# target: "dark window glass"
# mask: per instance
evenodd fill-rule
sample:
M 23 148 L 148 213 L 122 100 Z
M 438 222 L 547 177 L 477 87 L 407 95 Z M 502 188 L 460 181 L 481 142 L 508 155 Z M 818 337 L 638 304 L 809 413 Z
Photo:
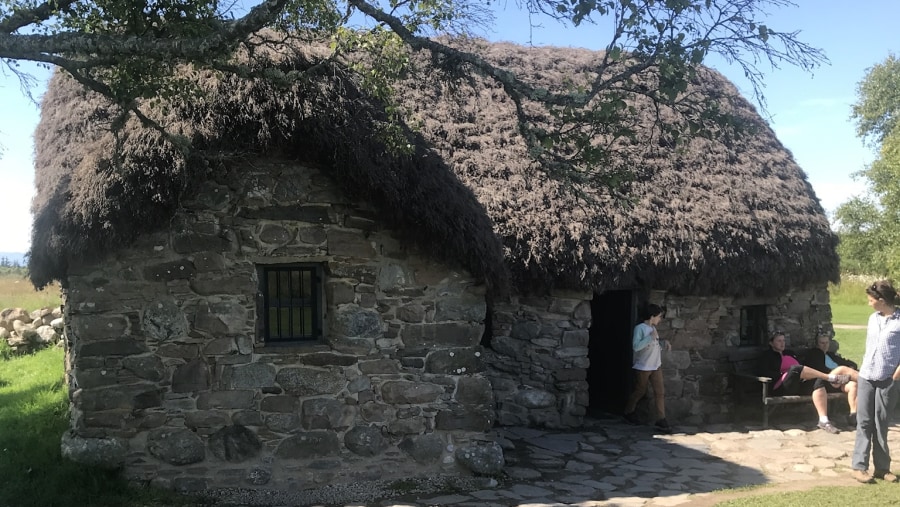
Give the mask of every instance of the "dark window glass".
M 767 309 L 766 305 L 753 305 L 741 307 L 740 334 L 740 346 L 757 346 L 767 344 Z
M 321 339 L 322 330 L 322 295 L 321 287 L 322 281 L 321 268 L 317 266 L 261 266 L 260 271 L 262 306 L 260 315 L 264 316 L 262 324 L 262 335 L 265 342 L 307 341 Z

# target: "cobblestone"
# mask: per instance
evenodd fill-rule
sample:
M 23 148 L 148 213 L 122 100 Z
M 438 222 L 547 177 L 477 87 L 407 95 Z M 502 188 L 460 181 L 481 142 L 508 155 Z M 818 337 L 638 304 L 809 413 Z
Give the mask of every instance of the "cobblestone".
M 263 506 L 298 507 L 309 505 L 401 507 L 427 507 L 432 505 L 534 507 L 569 506 L 607 506 L 670 507 L 693 504 L 715 491 L 746 486 L 821 480 L 823 484 L 833 485 L 848 477 L 855 430 L 828 435 L 811 424 L 806 428 L 789 427 L 764 429 L 751 426 L 717 425 L 704 428 L 675 425 L 673 434 L 656 434 L 650 426 L 632 427 L 616 418 L 590 419 L 580 431 L 544 431 L 527 428 L 500 428 L 496 430 L 506 458 L 505 476 L 491 482 L 484 478 L 471 484 L 471 490 L 423 492 L 368 502 L 342 500 L 331 503 L 318 496 L 316 502 L 310 502 L 298 491 L 293 498 L 278 496 L 278 503 L 255 503 L 252 497 L 242 497 L 244 501 L 234 502 L 224 495 L 218 505 L 249 507 Z M 900 426 L 890 428 L 889 441 L 892 449 L 900 449 Z

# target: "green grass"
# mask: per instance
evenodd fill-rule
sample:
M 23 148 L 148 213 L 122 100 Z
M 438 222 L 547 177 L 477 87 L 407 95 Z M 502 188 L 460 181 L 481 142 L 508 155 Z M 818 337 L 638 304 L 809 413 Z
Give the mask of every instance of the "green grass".
M 54 308 L 60 305 L 60 293 L 59 286 L 55 284 L 48 287 L 41 291 L 36 291 L 27 277 L 27 273 L 23 268 L 15 269 L 5 268 L 0 273 L 0 309 L 11 308 L 23 308 L 30 311 L 46 307 Z
M 875 279 L 865 278 L 853 275 L 842 275 L 840 284 L 829 284 L 829 288 L 830 300 L 832 305 L 863 306 L 868 308 L 865 290 Z
M 873 280 L 844 275 L 839 285 L 829 285 L 832 314 L 832 322 L 836 325 L 850 325 L 865 326 L 873 310 L 868 305 L 865 290 Z M 835 338 L 840 344 L 839 353 L 844 357 L 852 360 L 860 365 L 864 351 L 866 334 L 865 329 L 846 329 L 836 328 L 835 333 Z
M 833 324 L 866 325 L 869 317 L 873 311 L 863 299 L 862 304 L 850 304 L 842 303 L 836 304 L 832 303 Z
M 32 355 L 0 361 L 0 479 L 0 506 L 21 507 L 37 506 L 48 507 L 155 506 L 188 505 L 187 499 L 168 492 L 132 487 L 118 477 L 115 471 L 77 464 L 62 458 L 60 452 L 60 437 L 68 425 L 66 390 L 63 386 L 63 352 L 58 348 L 50 348 Z
M 762 494 L 733 499 L 717 503 L 714 507 L 841 507 L 851 505 L 882 506 L 897 505 L 897 485 L 880 482 L 874 485 L 816 487 L 808 490 L 790 492 Z
M 838 352 L 842 357 L 856 362 L 858 366 L 861 366 L 865 345 L 866 333 L 866 329 L 835 329 L 835 339 L 840 345 Z

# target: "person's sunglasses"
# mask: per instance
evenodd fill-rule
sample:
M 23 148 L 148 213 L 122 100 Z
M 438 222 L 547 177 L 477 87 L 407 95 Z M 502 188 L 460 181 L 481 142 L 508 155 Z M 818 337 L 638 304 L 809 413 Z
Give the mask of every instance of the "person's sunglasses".
M 869 290 L 874 293 L 877 297 L 879 299 L 883 299 L 883 297 L 877 287 L 877 283 L 873 283 L 870 287 Z

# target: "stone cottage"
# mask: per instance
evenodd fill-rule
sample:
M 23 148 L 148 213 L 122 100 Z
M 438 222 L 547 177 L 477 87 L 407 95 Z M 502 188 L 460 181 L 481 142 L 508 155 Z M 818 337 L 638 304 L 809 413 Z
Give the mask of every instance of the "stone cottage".
M 268 83 L 197 75 L 204 97 L 154 112 L 173 134 L 190 139 L 196 151 L 184 155 L 173 141 L 131 119 L 115 131 L 121 111 L 61 75 L 54 78 L 45 97 L 37 134 L 35 221 L 29 269 L 36 286 L 60 279 L 64 288 L 71 429 L 63 438 L 64 453 L 77 461 L 122 466 L 129 477 L 185 490 L 230 486 L 301 489 L 331 483 L 440 474 L 496 473 L 503 454 L 489 432 L 495 424 L 577 428 L 592 411 L 622 411 L 630 365 L 630 335 L 638 305 L 653 300 L 669 309 L 660 331 L 675 347 L 664 360 L 672 420 L 690 422 L 725 420 L 733 409 L 725 355 L 734 347 L 759 345 L 769 328 L 784 328 L 795 343 L 831 326 L 826 283 L 839 275 L 834 235 L 806 177 L 763 120 L 722 76 L 705 70 L 692 86 L 739 118 L 745 135 L 735 139 L 726 133 L 680 145 L 655 128 L 649 106 L 634 102 L 638 142 L 618 146 L 619 162 L 601 170 L 605 176 L 636 175 L 620 196 L 588 181 L 574 183 L 546 177 L 518 138 L 513 107 L 488 80 L 448 90 L 438 75 L 406 84 L 402 98 L 417 129 L 407 132 L 412 152 L 387 150 L 378 129 L 386 112 L 337 75 L 305 81 L 285 90 Z M 575 81 L 601 56 L 593 51 L 492 44 L 485 56 L 516 69 L 528 81 L 551 88 Z M 296 53 L 281 63 L 305 69 L 314 59 Z

